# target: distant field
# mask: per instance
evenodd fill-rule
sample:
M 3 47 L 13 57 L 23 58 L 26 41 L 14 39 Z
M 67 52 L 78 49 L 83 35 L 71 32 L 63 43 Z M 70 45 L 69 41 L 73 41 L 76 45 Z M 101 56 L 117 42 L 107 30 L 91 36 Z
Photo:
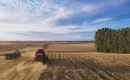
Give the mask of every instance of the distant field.
M 93 43 L 50 43 L 52 44 L 48 44 L 47 48 L 48 46 L 47 51 L 63 51 L 68 52 L 66 51 L 70 52 L 73 51 L 71 52 L 77 51 L 81 52 L 79 51 L 83 52 L 87 51 L 85 52 L 95 52 L 96 51 L 95 44 Z
M 102 53 L 96 52 L 95 44 L 93 43 L 86 43 L 82 42 L 78 43 L 70 43 L 64 42 L 60 43 L 54 42 L 52 43 L 46 42 L 44 43 L 36 43 L 32 45 L 32 44 L 29 46 L 25 46 L 26 48 L 23 47 L 21 50 L 23 52 L 21 58 L 14 60 L 4 60 L 4 56 L 0 56 L 0 79 L 3 80 L 130 80 L 130 54 L 115 54 L 117 53 L 112 54 L 106 53 Z M 46 48 L 45 49 L 47 56 L 48 54 L 49 59 L 46 64 L 42 64 L 41 62 L 35 62 L 34 60 L 35 50 L 40 47 Z M 13 45 L 15 44 L 14 42 Z M 21 44 L 20 42 L 19 45 Z
M 9 42 L 5 43 L 7 42 L 0 42 L 0 52 L 6 51 L 10 51 L 18 49 L 22 49 L 28 47 L 34 47 L 34 46 L 36 47 L 40 46 L 40 47 L 44 45 L 45 44 L 47 43 L 41 43 L 27 42 L 11 42 L 13 43 Z

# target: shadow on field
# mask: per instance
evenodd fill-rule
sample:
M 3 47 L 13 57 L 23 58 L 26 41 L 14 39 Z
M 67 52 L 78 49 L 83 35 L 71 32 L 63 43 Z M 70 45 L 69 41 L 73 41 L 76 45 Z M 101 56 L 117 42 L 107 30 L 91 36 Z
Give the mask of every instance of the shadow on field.
M 46 61 L 46 63 L 48 66 L 49 67 L 57 67 L 57 66 L 62 68 L 65 67 L 69 68 L 70 67 L 71 69 L 70 64 L 73 63 L 69 60 L 65 59 L 48 59 L 50 60 Z

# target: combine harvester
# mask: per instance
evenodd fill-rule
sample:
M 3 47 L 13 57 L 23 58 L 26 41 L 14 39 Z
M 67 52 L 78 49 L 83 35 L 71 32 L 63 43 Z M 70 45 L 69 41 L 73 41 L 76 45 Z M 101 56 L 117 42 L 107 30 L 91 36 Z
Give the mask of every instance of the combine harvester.
M 42 47 L 41 49 L 37 49 L 37 51 L 35 53 L 35 59 L 34 57 L 35 61 L 42 61 L 44 64 L 48 59 L 48 57 L 45 53 L 44 49 Z
M 15 59 L 19 57 L 21 57 L 21 52 L 17 49 L 14 53 L 10 53 L 4 54 L 6 60 L 11 60 Z
M 44 63 L 46 63 L 47 59 L 48 61 L 48 57 L 49 56 L 45 55 L 45 52 L 43 48 L 39 48 L 41 49 L 37 49 L 35 53 L 35 57 L 34 60 L 36 61 L 40 61 Z M 14 53 L 10 53 L 4 54 L 6 60 L 11 60 L 21 57 L 21 52 L 17 49 Z

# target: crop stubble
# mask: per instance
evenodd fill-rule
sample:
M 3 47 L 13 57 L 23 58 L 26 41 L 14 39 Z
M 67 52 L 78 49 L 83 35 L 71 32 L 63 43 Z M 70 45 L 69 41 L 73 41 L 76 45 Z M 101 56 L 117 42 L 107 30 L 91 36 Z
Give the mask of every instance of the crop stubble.
M 43 64 L 40 62 L 35 62 L 34 59 L 34 54 L 37 47 L 30 47 L 23 49 L 22 58 L 19 58 L 15 60 L 4 60 L 4 59 L 1 55 L 0 58 L 0 79 L 5 80 L 129 80 L 130 78 L 130 55 L 128 54 L 112 54 L 100 53 L 96 52 L 95 48 L 93 43 L 80 43 L 76 44 L 68 43 L 48 43 L 41 46 L 39 46 L 45 48 L 46 54 L 48 55 L 49 59 L 46 63 L 47 64 Z

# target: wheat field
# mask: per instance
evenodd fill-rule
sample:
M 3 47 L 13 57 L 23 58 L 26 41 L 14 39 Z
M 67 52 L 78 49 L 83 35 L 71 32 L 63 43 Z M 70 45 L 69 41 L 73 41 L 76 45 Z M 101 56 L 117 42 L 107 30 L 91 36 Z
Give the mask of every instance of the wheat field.
M 52 43 L 47 43 L 37 46 L 31 46 L 24 48 L 21 49 L 22 53 L 22 57 L 14 60 L 6 60 L 5 61 L 4 56 L 0 56 L 0 80 L 130 80 L 130 54 L 126 54 L 108 53 L 102 53 L 96 52 L 95 45 L 94 43 L 60 43 L 54 42 Z M 35 52 L 37 48 L 41 48 L 39 47 L 45 48 L 46 55 L 48 55 L 49 59 L 46 63 L 39 62 L 35 62 L 34 59 Z M 3 54 L 3 52 L 0 52 L 1 53 Z

